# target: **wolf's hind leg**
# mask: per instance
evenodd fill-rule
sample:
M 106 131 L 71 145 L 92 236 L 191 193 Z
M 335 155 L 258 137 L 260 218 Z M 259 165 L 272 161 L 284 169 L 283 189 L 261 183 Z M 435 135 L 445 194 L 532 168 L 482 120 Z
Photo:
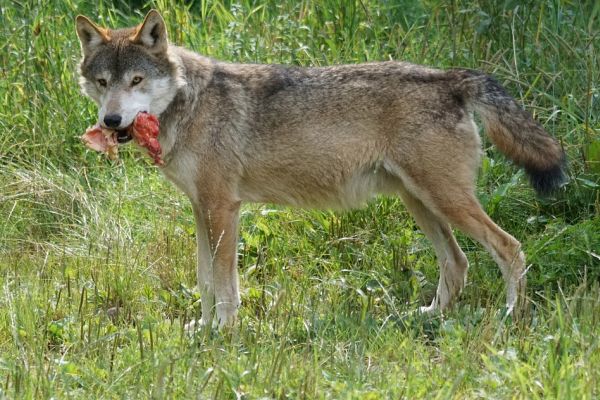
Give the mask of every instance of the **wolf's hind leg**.
M 525 258 L 519 241 L 496 225 L 483 210 L 474 195 L 466 195 L 462 198 L 439 207 L 451 224 L 483 245 L 492 256 L 500 268 L 506 284 L 506 303 L 509 314 L 516 307 L 521 311 L 525 298 L 526 277 Z
M 526 284 L 525 271 L 525 258 L 521 248 L 521 244 L 512 236 L 495 224 L 482 208 L 474 194 L 471 184 L 461 184 L 458 180 L 454 182 L 446 182 L 443 188 L 432 184 L 421 186 L 418 196 L 427 200 L 428 208 L 442 219 L 446 221 L 483 245 L 499 266 L 506 284 L 506 303 L 509 314 L 516 307 L 521 308 L 525 300 L 524 293 Z M 423 189 L 436 187 L 436 192 Z
M 428 237 L 432 244 L 437 257 L 440 270 L 439 281 L 435 297 L 430 305 L 426 307 L 421 307 L 422 312 L 442 311 L 451 306 L 462 290 L 466 282 L 468 266 L 467 258 L 458 245 L 449 225 L 434 214 L 418 199 L 403 188 L 399 192 L 406 207 L 412 215 L 424 234 Z

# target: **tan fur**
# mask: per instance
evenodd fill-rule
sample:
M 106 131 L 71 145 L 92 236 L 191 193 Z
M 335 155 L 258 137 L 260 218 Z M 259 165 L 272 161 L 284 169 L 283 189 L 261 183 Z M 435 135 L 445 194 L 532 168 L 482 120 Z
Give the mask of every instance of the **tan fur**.
M 501 269 L 507 286 L 507 304 L 510 310 L 523 299 L 525 261 L 519 242 L 492 222 L 476 200 L 474 183 L 480 160 L 480 141 L 471 113 L 479 111 L 499 148 L 544 180 L 548 171 L 562 171 L 559 165 L 564 157 L 557 143 L 488 76 L 477 71 L 461 70 L 444 71 L 400 62 L 390 62 L 303 69 L 270 65 L 244 65 L 219 62 L 174 46 L 160 47 L 166 40 L 166 31 L 159 13 L 152 11 L 139 28 L 112 32 L 120 41 L 120 57 L 127 57 L 129 46 L 148 46 L 149 59 L 156 60 L 173 80 L 172 101 L 159 114 L 161 126 L 160 140 L 166 164 L 162 172 L 190 197 L 196 218 L 198 249 L 198 282 L 202 295 L 202 324 L 210 324 L 215 313 L 221 326 L 234 323 L 239 302 L 236 254 L 238 215 L 242 201 L 267 202 L 308 207 L 355 208 L 379 193 L 400 195 L 419 226 L 432 242 L 439 261 L 440 279 L 435 299 L 425 311 L 448 308 L 464 287 L 468 264 L 451 231 L 452 225 L 481 243 L 490 252 Z M 90 84 L 93 67 L 103 62 L 116 78 L 127 74 L 112 65 L 109 43 L 85 50 L 81 68 L 84 90 L 93 97 L 101 97 Z M 134 59 L 124 59 L 121 64 L 142 64 Z M 82 19 L 80 30 L 93 31 Z

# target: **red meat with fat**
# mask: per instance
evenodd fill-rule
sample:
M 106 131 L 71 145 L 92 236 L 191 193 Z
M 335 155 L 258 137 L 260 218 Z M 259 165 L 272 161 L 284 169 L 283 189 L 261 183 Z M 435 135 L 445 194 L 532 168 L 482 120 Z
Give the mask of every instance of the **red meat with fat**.
M 131 133 L 137 143 L 146 149 L 156 165 L 163 165 L 164 163 L 161 157 L 162 150 L 157 138 L 159 133 L 159 122 L 156 116 L 145 112 L 142 112 L 137 115 L 132 126 Z
M 147 150 L 149 155 L 153 160 L 155 165 L 163 166 L 164 162 L 161 157 L 162 151 L 158 140 L 159 130 L 159 122 L 156 116 L 145 112 L 137 113 L 136 118 L 131 126 L 127 128 L 127 132 L 131 134 L 136 143 Z M 110 159 L 116 159 L 118 155 L 117 131 L 103 128 L 98 124 L 87 130 L 81 138 L 84 142 L 86 146 L 94 150 L 106 153 Z

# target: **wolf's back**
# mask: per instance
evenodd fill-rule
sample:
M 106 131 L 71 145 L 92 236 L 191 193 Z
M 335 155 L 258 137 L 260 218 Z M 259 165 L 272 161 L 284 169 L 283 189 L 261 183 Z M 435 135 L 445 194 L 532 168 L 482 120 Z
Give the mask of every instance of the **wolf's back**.
M 568 180 L 565 173 L 566 157 L 562 148 L 556 139 L 549 135 L 539 123 L 533 119 L 529 112 L 523 110 L 498 82 L 488 75 L 477 71 L 469 70 L 454 70 L 460 77 L 459 89 L 483 119 L 485 130 L 491 140 L 498 148 L 518 165 L 523 167 L 528 175 L 532 185 L 538 194 L 545 195 L 558 188 Z

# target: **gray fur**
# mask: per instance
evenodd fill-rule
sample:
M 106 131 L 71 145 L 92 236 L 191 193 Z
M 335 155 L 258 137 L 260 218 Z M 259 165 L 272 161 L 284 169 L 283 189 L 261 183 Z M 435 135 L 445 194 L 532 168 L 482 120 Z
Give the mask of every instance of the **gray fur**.
M 193 206 L 198 238 L 198 282 L 202 295 L 202 324 L 210 324 L 215 311 L 220 325 L 233 324 L 240 301 L 236 268 L 237 220 L 241 202 L 267 202 L 307 207 L 356 208 L 378 193 L 400 195 L 425 234 L 432 240 L 441 270 L 437 295 L 426 311 L 448 308 L 464 286 L 468 263 L 452 234 L 451 225 L 481 242 L 499 264 L 507 285 L 508 310 L 523 302 L 525 260 L 518 241 L 495 225 L 483 211 L 474 195 L 474 184 L 481 148 L 471 112 L 479 111 L 493 140 L 522 166 L 556 166 L 563 151 L 495 82 L 482 73 L 464 70 L 440 70 L 396 61 L 315 68 L 303 68 L 272 65 L 248 65 L 223 63 L 172 45 L 158 51 L 155 43 L 167 43 L 165 25 L 157 11 L 152 11 L 140 27 L 105 32 L 106 39 L 87 49 L 88 33 L 100 29 L 87 20 L 77 18 L 84 56 L 81 67 L 83 89 L 102 107 L 106 107 L 90 85 L 95 76 L 107 71 L 117 81 L 130 70 L 143 70 L 149 87 L 139 95 L 166 98 L 154 109 L 161 121 L 160 141 L 165 159 L 164 174 L 188 195 Z M 169 88 L 157 95 L 151 81 L 168 78 Z

